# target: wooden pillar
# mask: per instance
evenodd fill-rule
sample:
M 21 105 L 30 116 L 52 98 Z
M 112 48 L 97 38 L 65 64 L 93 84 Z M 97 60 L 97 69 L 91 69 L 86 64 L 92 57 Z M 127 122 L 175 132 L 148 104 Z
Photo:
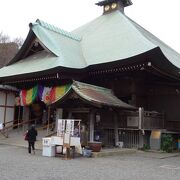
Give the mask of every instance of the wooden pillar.
M 56 116 L 55 129 L 57 130 L 58 123 L 58 119 L 62 119 L 63 117 L 63 109 L 59 108 L 57 108 L 56 111 Z
M 144 125 L 144 109 L 140 107 L 139 110 L 139 126 L 138 124 L 139 132 L 139 148 L 143 148 L 144 144 L 144 129 L 143 131 Z
M 5 125 L 6 121 L 6 115 L 7 103 L 7 92 L 5 93 L 5 97 L 4 110 L 4 121 L 3 119 Z
M 89 127 L 90 133 L 89 131 L 90 135 L 90 142 L 93 142 L 94 140 L 94 124 L 95 116 L 95 112 L 96 111 L 92 110 L 90 112 L 90 129 Z
M 119 143 L 119 139 L 118 126 L 118 116 L 116 112 L 114 112 L 114 134 L 115 142 L 115 146 L 117 146 L 118 141 Z
M 68 113 L 68 119 L 71 119 L 72 117 L 72 112 L 70 110 Z
M 143 124 L 144 112 L 143 108 L 140 107 L 139 110 L 139 119 L 138 128 L 141 129 L 143 128 Z
M 139 132 L 139 147 L 137 148 L 143 148 L 144 144 L 144 135 L 140 129 Z
M 49 133 L 49 129 L 50 117 L 50 108 L 52 107 L 48 106 L 48 119 L 47 132 L 47 136 Z
M 23 121 L 28 121 L 29 119 L 29 112 L 30 114 L 29 110 L 29 106 L 24 106 L 23 109 Z
M 19 130 L 20 117 L 20 112 L 21 108 L 20 110 L 21 106 L 19 104 L 18 109 L 18 128 Z M 15 112 L 13 113 L 15 114 Z M 15 115 L 13 116 L 15 117 Z
M 132 94 L 131 97 L 131 103 L 132 101 L 131 105 L 136 106 L 137 102 L 137 96 L 134 94 Z
M 24 106 L 23 109 L 23 113 L 22 117 L 23 121 L 28 121 L 29 119 L 30 110 L 29 112 L 29 106 Z M 28 128 L 28 123 L 24 124 L 23 125 L 23 131 L 27 130 Z

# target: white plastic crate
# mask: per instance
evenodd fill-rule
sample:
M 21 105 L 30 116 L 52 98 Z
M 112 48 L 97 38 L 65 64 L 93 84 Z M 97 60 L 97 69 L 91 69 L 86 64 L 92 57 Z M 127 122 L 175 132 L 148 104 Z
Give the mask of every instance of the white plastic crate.
M 43 146 L 43 148 L 42 155 L 45 156 L 50 157 L 54 157 L 55 155 L 55 146 Z
M 51 138 L 43 138 L 42 140 L 43 140 L 42 144 L 44 145 L 42 146 L 51 146 L 52 142 L 51 144 Z

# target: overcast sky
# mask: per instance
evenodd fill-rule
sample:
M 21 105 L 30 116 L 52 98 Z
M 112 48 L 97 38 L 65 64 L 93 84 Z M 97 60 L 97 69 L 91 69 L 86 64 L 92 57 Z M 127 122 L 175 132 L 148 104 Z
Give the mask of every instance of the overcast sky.
M 29 30 L 29 23 L 33 22 L 37 19 L 40 19 L 56 26 L 65 30 L 70 31 L 94 19 L 102 14 L 102 8 L 94 5 L 98 0 L 32 0 L 28 1 L 26 0 L 0 0 L 1 7 L 0 12 L 0 32 L 3 31 L 3 33 L 8 35 L 12 38 L 21 37 L 25 39 L 27 34 Z M 180 9 L 179 11 L 180 4 L 180 0 L 132 0 L 133 4 L 125 9 L 125 14 L 135 21 L 180 53 Z

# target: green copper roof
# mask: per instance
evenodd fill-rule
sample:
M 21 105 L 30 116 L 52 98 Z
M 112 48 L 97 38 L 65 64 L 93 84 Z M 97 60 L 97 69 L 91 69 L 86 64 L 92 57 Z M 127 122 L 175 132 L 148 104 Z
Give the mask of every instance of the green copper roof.
M 104 106 L 117 107 L 123 109 L 136 110 L 137 108 L 126 103 L 117 98 L 110 89 L 104 88 L 102 87 L 89 84 L 76 81 L 73 81 L 73 83 L 71 86 L 72 91 L 71 92 L 75 92 L 80 98 L 84 100 L 88 103 L 94 104 L 96 107 L 96 105 L 99 107 Z M 57 100 L 56 102 L 53 103 L 60 103 L 63 98 L 63 102 L 64 101 L 64 97 L 62 97 L 58 99 Z M 63 95 L 66 96 L 67 96 L 67 94 Z M 69 94 L 70 91 L 68 91 Z
M 32 24 L 32 26 L 37 24 L 41 25 L 41 26 L 46 28 L 50 30 L 65 36 L 74 40 L 81 41 L 81 37 L 79 37 L 76 35 L 66 31 L 54 26 L 54 25 L 49 24 L 43 21 L 38 19 L 37 21 L 36 19 L 36 23 Z
M 132 20 L 130 19 L 129 19 L 137 29 L 145 38 L 155 45 L 161 49 L 163 53 L 171 63 L 179 68 L 180 68 L 180 54 L 174 50 L 166 44 L 151 33 Z
M 88 65 L 97 64 L 116 61 L 117 60 L 121 60 L 141 54 L 150 50 L 156 47 L 156 46 L 141 34 L 137 29 L 129 20 L 126 16 L 119 11 L 115 11 L 106 15 L 103 15 L 91 22 L 73 31 L 76 34 L 83 37 L 83 39 L 81 43 L 83 54 Z
M 138 109 L 126 103 L 117 98 L 113 93 L 112 90 L 98 86 L 92 85 L 89 84 L 76 81 L 74 81 L 72 85 L 72 89 L 82 98 L 85 100 L 95 104 L 98 104 L 104 106 L 110 106 L 117 107 L 125 109 Z
M 30 25 L 30 32 L 33 32 L 41 44 L 48 49 L 44 58 L 44 52 L 40 52 L 22 60 L 23 56 L 18 54 L 17 58 L 15 57 L 16 61 L 12 60 L 12 64 L 1 69 L 0 70 L 0 77 L 5 77 L 24 74 L 47 70 L 57 67 L 63 67 L 77 69 L 83 69 L 89 66 L 117 61 L 126 61 L 126 59 L 142 54 L 159 47 L 167 59 L 170 65 L 180 68 L 180 55 L 165 44 L 153 35 L 134 22 L 119 11 L 118 10 L 101 16 L 72 32 L 67 32 L 46 23 L 42 21 L 38 20 L 33 24 Z M 23 45 L 22 49 L 28 49 L 27 42 Z M 161 61 L 158 58 L 157 61 Z M 163 64 L 162 60 L 161 64 Z
M 31 24 L 31 28 L 32 30 L 43 45 L 58 57 L 66 57 L 67 59 L 66 58 L 67 65 L 69 64 L 68 60 L 73 65 L 72 59 L 77 60 L 82 59 L 82 53 L 79 44 L 80 39 L 76 38 L 78 37 L 76 36 L 71 33 L 66 32 L 62 30 L 56 28 L 43 22 L 38 20 L 35 24 Z
M 66 66 L 70 67 L 72 64 L 74 59 L 69 57 L 63 58 L 65 57 L 60 56 L 60 57 L 53 56 L 55 55 L 51 53 L 49 53 L 44 50 L 45 51 L 41 51 L 18 62 L 8 66 L 6 66 L 1 69 L 0 68 L 1 77 L 11 76 L 25 74 L 36 72 L 39 72 L 58 67 L 59 66 L 66 67 Z M 79 67 L 79 64 L 77 63 L 73 66 L 77 68 Z M 67 58 L 70 60 L 66 62 Z
M 19 75 L 29 73 L 38 72 L 43 71 L 49 68 L 50 67 L 52 68 L 57 66 L 59 60 L 52 54 L 48 53 L 44 51 L 43 51 L 29 57 L 11 65 L 7 66 L 6 66 L 0 70 L 0 73 L 3 74 L 1 77 L 11 76 L 15 75 Z

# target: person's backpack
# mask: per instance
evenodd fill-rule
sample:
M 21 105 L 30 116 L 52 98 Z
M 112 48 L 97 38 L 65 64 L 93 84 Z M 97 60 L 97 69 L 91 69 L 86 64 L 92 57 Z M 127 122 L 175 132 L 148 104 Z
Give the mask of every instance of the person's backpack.
M 28 132 L 29 131 L 25 132 L 24 136 L 24 140 L 26 140 L 27 142 L 28 138 Z

